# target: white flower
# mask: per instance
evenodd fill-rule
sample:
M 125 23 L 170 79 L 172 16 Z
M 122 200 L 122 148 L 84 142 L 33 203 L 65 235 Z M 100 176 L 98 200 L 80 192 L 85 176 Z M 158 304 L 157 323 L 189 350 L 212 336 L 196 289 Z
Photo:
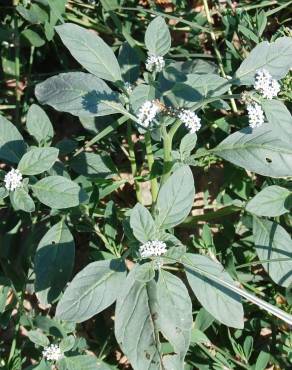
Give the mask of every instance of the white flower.
M 11 171 L 6 174 L 4 179 L 5 187 L 7 190 L 12 191 L 22 186 L 22 175 L 18 169 L 12 169 Z
M 140 124 L 146 128 L 148 127 L 155 118 L 158 113 L 160 112 L 160 108 L 156 102 L 154 101 L 146 101 L 140 108 L 138 114 L 138 120 L 139 124 Z
M 48 345 L 50 346 L 45 347 L 42 353 L 43 357 L 48 360 L 53 361 L 57 361 L 63 358 L 64 356 L 64 355 L 59 346 L 54 344 Z
M 156 240 L 152 240 L 154 241 L 149 241 L 146 243 L 140 246 L 139 251 L 142 258 L 143 258 L 155 257 L 160 256 L 167 252 L 166 245 L 163 241 Z
M 125 82 L 124 85 L 124 87 L 128 95 L 129 95 L 133 92 L 133 88 L 131 84 L 129 82 Z
M 261 126 L 264 122 L 264 113 L 260 105 L 254 102 L 253 102 L 249 104 L 248 103 L 247 108 L 249 120 L 249 126 L 252 128 L 256 128 Z
M 277 80 L 273 79 L 271 75 L 268 71 L 264 69 L 261 69 L 256 72 L 255 79 L 254 88 L 262 94 L 264 98 L 268 99 L 272 99 L 274 97 L 278 94 L 280 90 L 280 86 Z
M 190 133 L 194 133 L 200 129 L 201 125 L 200 121 L 202 120 L 193 112 L 189 110 L 185 110 L 185 109 L 178 114 L 178 118 L 183 122 L 188 129 L 189 129 Z
M 147 59 L 146 62 L 146 69 L 151 72 L 155 71 L 156 72 L 161 72 L 165 66 L 165 62 L 163 57 L 161 56 L 157 56 L 153 54 L 150 54 Z

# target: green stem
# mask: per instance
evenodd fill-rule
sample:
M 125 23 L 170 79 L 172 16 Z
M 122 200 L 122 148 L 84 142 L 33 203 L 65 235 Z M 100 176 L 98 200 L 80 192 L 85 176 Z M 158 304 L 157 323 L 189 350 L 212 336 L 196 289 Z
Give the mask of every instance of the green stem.
M 163 135 L 164 155 L 164 164 L 162 180 L 162 184 L 164 184 L 168 178 L 170 174 L 172 165 L 172 152 L 171 154 L 172 148 L 172 143 L 173 135 L 170 135 L 170 133 L 167 133 L 166 127 L 164 125 L 162 129 L 163 131 Z
M 14 36 L 15 58 L 15 98 L 16 102 L 15 117 L 15 123 L 19 128 L 20 126 L 20 102 L 21 98 L 19 86 L 20 76 L 20 43 L 18 27 L 18 15 L 16 9 L 17 4 L 18 6 L 18 0 L 13 0 L 13 6 L 15 7 L 14 16 Z
M 146 132 L 145 135 L 145 142 L 146 150 L 148 165 L 150 176 L 151 178 L 151 174 L 152 168 L 154 164 L 154 157 L 152 149 L 151 137 L 150 132 Z M 156 178 L 154 178 L 150 180 L 151 182 L 151 186 L 152 202 L 155 203 L 158 193 L 158 183 Z
M 127 121 L 127 137 L 129 152 L 129 159 L 131 166 L 131 171 L 134 179 L 137 175 L 137 169 L 136 158 L 134 148 L 134 144 L 132 138 L 132 125 L 131 121 Z M 135 187 L 136 195 L 138 202 L 142 203 L 142 199 L 141 188 L 139 182 L 135 180 Z
M 227 77 L 224 70 L 223 61 L 222 57 L 217 44 L 216 36 L 213 29 L 213 23 L 212 16 L 211 16 L 208 4 L 208 0 L 203 0 L 203 3 L 205 10 L 207 21 L 209 25 L 210 31 L 211 41 L 212 39 L 214 51 L 216 56 L 219 67 L 221 73 L 224 78 L 228 78 Z M 232 98 L 230 101 L 233 112 L 236 113 L 238 112 L 236 104 L 234 99 Z M 232 93 L 230 89 L 229 89 L 228 93 L 231 95 Z

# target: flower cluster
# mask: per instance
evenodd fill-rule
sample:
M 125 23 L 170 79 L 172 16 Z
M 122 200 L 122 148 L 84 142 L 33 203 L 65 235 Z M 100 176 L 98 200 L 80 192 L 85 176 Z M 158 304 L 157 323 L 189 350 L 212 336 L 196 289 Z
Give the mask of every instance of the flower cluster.
M 272 99 L 274 97 L 278 94 L 280 90 L 280 86 L 277 80 L 273 79 L 271 75 L 268 71 L 264 69 L 261 69 L 256 72 L 255 79 L 254 88 L 262 94 L 264 98 L 268 99 Z
M 158 104 L 154 101 L 146 101 L 140 108 L 138 114 L 138 123 L 146 128 L 148 128 L 151 123 L 155 118 L 158 113 L 160 112 L 160 108 Z
M 48 360 L 53 361 L 57 361 L 63 358 L 64 355 L 61 350 L 59 346 L 54 344 L 48 345 L 50 346 L 45 347 L 42 353 L 43 357 Z
M 146 243 L 140 246 L 139 251 L 142 258 L 156 257 L 165 254 L 167 250 L 166 244 L 162 241 L 156 240 L 152 240 L 154 241 L 149 241 Z
M 150 54 L 147 59 L 146 62 L 146 69 L 151 72 L 155 71 L 156 72 L 161 72 L 165 66 L 165 61 L 163 57 L 162 56 L 158 56 L 151 54 Z
M 261 107 L 258 103 L 253 102 L 249 104 L 248 103 L 247 107 L 249 122 L 249 126 L 252 128 L 256 128 L 261 126 L 264 122 L 264 113 Z
M 183 122 L 188 129 L 189 129 L 190 133 L 194 133 L 198 131 L 200 129 L 201 125 L 200 121 L 202 120 L 193 112 L 192 111 L 183 109 L 183 111 L 182 109 L 178 115 L 178 118 Z
M 6 174 L 4 179 L 5 187 L 7 190 L 12 191 L 22 186 L 22 175 L 18 169 L 12 169 L 11 171 Z

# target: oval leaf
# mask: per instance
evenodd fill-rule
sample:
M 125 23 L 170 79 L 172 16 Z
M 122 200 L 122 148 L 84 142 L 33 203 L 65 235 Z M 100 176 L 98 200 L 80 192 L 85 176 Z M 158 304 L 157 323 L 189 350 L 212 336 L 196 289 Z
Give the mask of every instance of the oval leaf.
M 21 158 L 26 150 L 26 145 L 24 141 L 22 136 L 13 124 L 8 121 L 7 119 L 0 115 L 0 159 L 13 163 L 18 163 Z
M 49 118 L 43 109 L 34 103 L 29 109 L 27 115 L 26 127 L 30 135 L 32 135 L 36 139 L 39 144 L 47 144 L 51 143 L 54 133 L 52 125 Z
M 55 28 L 65 46 L 67 47 L 74 58 L 88 71 L 98 77 L 106 80 L 114 82 L 122 80 L 120 68 L 116 58 L 111 48 L 94 32 L 81 27 L 75 24 L 69 23 L 68 23 L 55 27 Z
M 273 260 L 280 259 L 279 261 L 269 262 L 263 262 L 262 265 L 273 280 L 273 281 L 282 286 L 287 287 L 292 283 L 292 243 L 291 238 L 285 229 L 277 223 L 267 220 L 265 220 L 254 217 L 253 228 L 254 240 L 257 253 L 260 260 Z
M 272 177 L 284 177 L 292 175 L 292 148 L 288 143 L 281 141 L 275 131 L 268 124 L 264 124 L 263 126 L 253 130 L 249 128 L 246 128 L 234 133 L 229 136 L 214 149 L 212 151 L 217 155 L 232 163 L 261 175 Z
M 133 231 L 133 233 L 136 239 L 143 243 L 152 240 L 156 239 L 156 229 L 154 221 L 148 209 L 139 203 L 137 203 L 131 212 L 130 219 L 130 225 Z
M 71 276 L 74 264 L 75 248 L 73 237 L 65 223 L 62 221 L 52 227 L 44 236 L 39 243 L 35 255 L 35 273 L 36 277 L 35 282 L 35 291 L 40 302 L 44 305 L 51 303 L 57 299 Z
M 25 189 L 20 187 L 16 189 L 12 192 L 10 192 L 10 200 L 12 205 L 15 210 L 21 210 L 27 212 L 34 212 L 35 208 L 35 205 L 32 199 L 28 193 Z
M 106 260 L 91 263 L 76 275 L 66 290 L 57 307 L 56 316 L 62 320 L 78 322 L 82 322 L 88 319 L 102 311 L 113 303 L 116 299 L 126 276 L 126 271 L 125 264 L 120 260 Z
M 194 182 L 192 172 L 188 166 L 182 166 L 171 175 L 159 192 L 155 209 L 156 219 L 156 227 L 163 229 L 167 229 L 175 226 L 183 221 L 187 216 L 192 208 L 195 192 Z
M 151 21 L 146 30 L 145 37 L 145 41 L 146 47 L 150 53 L 158 56 L 162 56 L 166 54 L 169 50 L 171 46 L 171 38 L 169 30 L 164 20 L 160 15 L 153 20 Z
M 55 148 L 35 148 L 32 149 L 22 157 L 18 165 L 18 170 L 24 175 L 36 175 L 49 170 L 57 160 L 59 152 L 59 150 Z
M 37 85 L 35 90 L 35 94 L 38 100 L 42 104 L 47 104 L 59 111 L 71 113 L 72 115 L 81 116 L 103 116 L 113 114 L 117 112 L 113 105 L 119 106 L 118 95 L 109 88 L 104 81 L 97 77 L 87 73 L 79 72 L 71 72 L 69 73 L 64 73 L 51 77 L 45 81 Z
M 35 196 L 44 204 L 52 208 L 59 209 L 74 207 L 78 205 L 82 199 L 82 193 L 80 187 L 74 182 L 64 177 L 60 176 L 49 176 L 39 181 L 34 185 L 32 187 Z
M 261 191 L 250 201 L 247 203 L 246 210 L 258 216 L 273 217 L 279 216 L 289 211 L 288 204 L 288 200 L 292 193 L 288 190 L 282 187 L 276 185 L 268 186 Z
M 225 325 L 236 328 L 243 328 L 244 324 L 243 319 L 243 309 L 240 296 L 234 292 L 208 277 L 208 274 L 215 276 L 233 285 L 235 285 L 232 279 L 219 262 L 216 262 L 205 256 L 196 254 L 186 254 L 185 262 L 186 261 L 185 267 L 187 278 L 191 288 L 202 306 L 218 320 Z M 191 266 L 190 265 L 194 266 L 194 270 Z

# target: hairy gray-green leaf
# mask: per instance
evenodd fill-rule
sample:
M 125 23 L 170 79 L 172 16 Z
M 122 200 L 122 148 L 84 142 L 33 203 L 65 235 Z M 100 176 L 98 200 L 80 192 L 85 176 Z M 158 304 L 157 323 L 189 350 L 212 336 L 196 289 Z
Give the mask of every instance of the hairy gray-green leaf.
M 73 170 L 79 174 L 81 174 L 87 177 L 109 178 L 113 176 L 116 171 L 113 166 L 111 159 L 109 156 L 92 153 L 83 152 L 81 153 L 70 161 L 70 165 Z
M 192 323 L 192 304 L 187 289 L 181 280 L 172 274 L 164 270 L 160 270 L 157 284 L 157 288 L 158 322 L 160 330 L 165 338 L 171 343 L 175 351 L 179 356 L 182 364 L 190 343 Z
M 27 114 L 27 118 L 26 125 L 28 132 L 36 139 L 39 144 L 50 144 L 54 135 L 53 128 L 49 118 L 43 109 L 34 103 L 29 109 Z
M 125 82 L 134 83 L 138 79 L 140 71 L 140 60 L 138 55 L 132 47 L 126 42 L 124 43 L 123 43 L 119 51 L 118 59 L 121 69 L 122 75 L 123 77 Z
M 19 171 L 24 175 L 36 175 L 49 170 L 57 160 L 59 152 L 59 150 L 55 148 L 33 148 L 22 157 L 18 165 Z
M 244 324 L 243 319 L 243 309 L 240 296 L 234 292 L 220 284 L 220 283 L 211 279 L 210 274 L 233 285 L 235 285 L 232 279 L 219 262 L 213 260 L 206 256 L 188 253 L 184 259 L 187 278 L 191 288 L 202 306 L 218 320 L 222 323 L 228 326 L 238 328 L 243 328 Z
M 226 79 L 216 74 L 189 74 L 186 81 L 175 84 L 171 94 L 175 95 L 175 98 L 178 104 L 185 107 L 191 107 L 197 102 L 203 99 L 208 97 L 217 96 L 223 94 L 228 90 L 230 86 L 230 82 Z
M 64 222 L 60 221 L 48 230 L 39 243 L 35 255 L 35 273 L 36 277 L 35 282 L 35 290 L 39 301 L 44 305 L 54 302 L 59 296 L 71 276 L 74 264 L 75 246 L 72 234 Z
M 30 340 L 31 341 L 37 345 L 44 347 L 48 346 L 50 342 L 46 335 L 44 335 L 41 331 L 37 330 L 31 330 L 27 332 L 27 335 Z
M 169 50 L 171 46 L 171 38 L 169 30 L 164 20 L 160 15 L 151 21 L 146 30 L 145 37 L 145 43 L 149 53 L 158 56 L 162 56 L 166 54 Z
M 49 176 L 42 179 L 32 186 L 33 191 L 35 196 L 44 204 L 52 208 L 61 209 L 67 208 L 74 207 L 78 205 L 82 199 L 82 193 L 80 187 L 74 182 L 64 177 L 60 176 Z
M 180 151 L 181 160 L 183 160 L 189 157 L 191 153 L 191 151 L 195 148 L 197 140 L 197 136 L 194 132 L 193 134 L 189 133 L 190 134 L 187 134 L 182 138 L 179 149 Z
M 21 210 L 29 213 L 34 211 L 35 210 L 35 206 L 34 202 L 30 196 L 25 188 L 21 187 L 10 192 L 10 200 L 12 205 L 15 210 Z
M 273 99 L 274 100 L 263 100 L 261 104 L 265 113 L 267 119 L 271 126 L 275 131 L 276 135 L 281 138 L 281 140 L 285 141 L 289 144 L 291 144 L 292 130 L 292 118 L 291 114 L 285 105 L 282 101 Z
M 63 338 L 59 345 L 62 352 L 66 352 L 71 350 L 74 346 L 75 342 L 75 339 L 73 335 L 70 335 L 64 338 Z
M 65 364 L 65 369 L 68 370 L 99 370 L 99 368 L 98 361 L 96 357 L 91 355 L 76 355 L 68 357 L 67 357 L 61 360 L 61 362 Z
M 21 158 L 26 150 L 26 145 L 24 141 L 22 136 L 13 124 L 0 114 L 0 159 L 13 163 L 18 163 Z
M 75 24 L 70 23 L 66 23 L 55 28 L 65 46 L 67 47 L 74 58 L 88 71 L 98 77 L 110 81 L 115 82 L 122 79 L 119 65 L 115 56 L 111 48 L 94 32 L 81 27 Z
M 97 77 L 87 73 L 79 72 L 70 72 L 68 73 L 63 73 L 49 78 L 36 86 L 35 93 L 38 100 L 41 104 L 47 104 L 59 111 L 67 112 L 77 116 L 103 116 L 117 113 L 116 107 L 120 107 L 118 95 L 112 91 L 104 81 Z
M 254 83 L 254 77 L 257 70 L 263 68 L 269 71 L 273 78 L 280 79 L 284 77 L 291 67 L 292 51 L 292 41 L 291 37 L 280 37 L 274 42 L 270 43 L 266 41 L 261 42 L 254 48 L 246 59 L 242 63 L 236 72 L 235 77 L 242 84 L 250 85 Z
M 265 188 L 261 191 L 252 199 L 247 203 L 246 210 L 258 216 L 273 217 L 279 216 L 289 211 L 288 204 L 288 200 L 290 196 L 291 198 L 292 193 L 288 190 L 282 187 L 276 185 L 272 185 Z
M 172 174 L 162 187 L 159 192 L 155 209 L 156 221 L 156 225 L 158 228 L 165 229 L 173 227 L 182 222 L 187 216 L 192 208 L 195 192 L 194 182 L 192 172 L 188 166 L 182 166 Z
M 156 287 L 153 279 L 149 283 L 145 277 L 144 282 L 135 279 L 135 270 L 139 269 L 139 265 L 131 270 L 121 290 L 117 299 L 115 315 L 115 332 L 116 338 L 123 351 L 131 363 L 132 367 L 136 370 L 156 370 L 162 368 L 161 360 L 160 345 L 159 341 L 155 307 L 156 301 L 155 292 L 156 294 Z M 146 278 L 148 275 L 146 271 Z
M 148 209 L 139 203 L 137 203 L 131 212 L 130 220 L 130 224 L 134 235 L 136 239 L 143 243 L 155 239 L 156 235 L 156 229 L 154 221 Z
M 290 236 L 284 228 L 275 222 L 254 217 L 253 227 L 254 241 L 259 259 L 264 261 L 267 260 L 272 260 L 281 259 L 278 261 L 270 262 L 263 262 L 262 265 L 273 280 L 273 281 L 282 286 L 287 287 L 292 283 L 292 241 Z
M 217 155 L 234 164 L 264 176 L 275 177 L 284 177 L 292 175 L 292 147 L 286 142 L 280 140 L 277 134 L 269 124 L 264 124 L 263 126 L 253 130 L 250 128 L 246 128 L 234 133 L 229 136 L 215 148 L 212 151 Z
M 78 322 L 83 322 L 102 311 L 113 303 L 116 299 L 122 287 L 126 276 L 126 270 L 124 262 L 120 260 L 106 260 L 91 263 L 76 275 L 66 290 L 57 307 L 56 316 L 62 320 Z

